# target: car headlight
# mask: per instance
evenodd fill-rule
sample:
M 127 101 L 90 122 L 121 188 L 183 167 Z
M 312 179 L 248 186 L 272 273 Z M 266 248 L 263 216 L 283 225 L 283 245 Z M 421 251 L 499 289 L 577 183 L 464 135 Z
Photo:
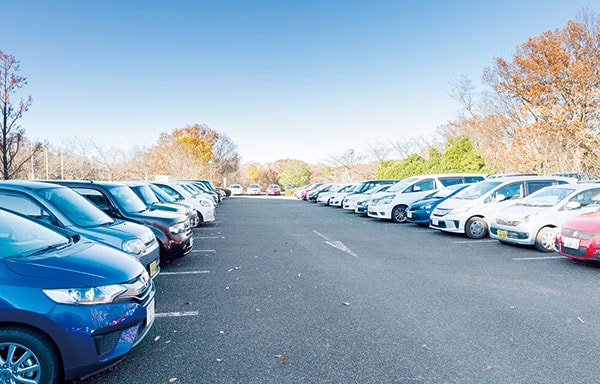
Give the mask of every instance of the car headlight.
M 425 204 L 425 205 L 420 208 L 427 211 L 430 210 L 432 208 L 432 204 Z M 418 207 L 417 208 L 418 210 Z
M 123 242 L 122 246 L 122 250 L 126 252 L 131 254 L 138 255 L 144 253 L 146 249 L 146 247 L 144 243 L 141 239 L 137 238 L 135 238 Z
M 534 221 L 538 215 L 537 213 L 532 213 L 522 218 L 521 221 L 522 222 L 524 223 Z
M 380 199 L 379 204 L 390 204 L 393 199 L 394 199 L 396 195 L 395 194 L 393 195 L 389 195 L 385 196 Z
M 120 285 L 108 285 L 106 286 L 95 287 L 77 288 L 51 289 L 43 289 L 42 291 L 54 302 L 62 304 L 85 305 L 107 304 L 113 302 L 115 298 L 126 291 L 126 288 Z
M 213 205 L 207 201 L 203 200 L 200 200 L 200 205 L 204 207 L 212 207 Z
M 175 235 L 180 234 L 184 232 L 186 227 L 185 222 L 180 222 L 169 226 L 169 231 L 173 234 Z

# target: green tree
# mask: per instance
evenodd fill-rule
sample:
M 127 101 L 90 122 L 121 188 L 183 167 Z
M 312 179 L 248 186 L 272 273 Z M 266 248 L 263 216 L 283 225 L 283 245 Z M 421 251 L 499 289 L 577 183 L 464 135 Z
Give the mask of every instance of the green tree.
M 427 165 L 427 161 L 422 157 L 417 154 L 413 154 L 400 161 L 396 160 L 382 161 L 376 172 L 376 178 L 381 179 L 402 179 L 414 175 L 426 173 Z
M 445 150 L 439 160 L 439 164 L 436 173 L 459 173 L 463 172 L 468 173 L 492 173 L 490 169 L 485 164 L 482 158 L 473 146 L 472 142 L 468 136 L 458 136 L 448 140 L 446 143 Z
M 284 165 L 279 175 L 279 184 L 285 187 L 286 185 L 290 184 L 305 185 L 309 183 L 311 178 L 311 173 L 310 166 L 306 163 L 302 161 L 293 159 L 287 161 Z

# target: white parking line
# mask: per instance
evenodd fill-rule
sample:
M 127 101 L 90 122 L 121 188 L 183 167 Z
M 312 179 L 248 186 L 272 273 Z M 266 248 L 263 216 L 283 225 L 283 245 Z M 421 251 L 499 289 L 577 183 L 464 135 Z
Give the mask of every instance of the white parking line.
M 212 254 L 216 253 L 216 250 L 193 250 L 189 253 L 214 253 Z
M 200 270 L 198 271 L 190 271 L 170 272 L 161 272 L 160 271 L 159 276 L 168 275 L 180 275 L 199 274 L 206 274 L 210 273 L 210 271 L 204 270 Z
M 519 261 L 540 260 L 559 259 L 563 258 L 563 256 L 547 256 L 543 257 L 534 257 L 516 258 L 512 258 L 513 261 Z
M 216 236 L 194 236 L 195 239 L 223 239 L 226 237 Z
M 455 241 L 452 241 L 453 244 L 466 244 L 479 243 L 498 242 L 497 240 L 493 239 L 489 239 L 485 240 L 481 239 L 475 239 L 471 240 Z
M 193 316 L 197 316 L 199 315 L 199 311 L 183 311 L 179 312 L 175 312 L 157 313 L 154 315 L 157 317 L 176 317 Z

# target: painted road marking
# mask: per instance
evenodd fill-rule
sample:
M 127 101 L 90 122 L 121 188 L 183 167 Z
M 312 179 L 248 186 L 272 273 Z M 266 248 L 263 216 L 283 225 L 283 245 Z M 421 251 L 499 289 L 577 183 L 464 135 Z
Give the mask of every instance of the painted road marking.
M 541 260 L 558 259 L 565 258 L 562 256 L 546 256 L 544 257 L 534 257 L 516 258 L 512 258 L 513 261 L 522 261 L 537 260 Z
M 199 311 L 183 311 L 179 312 L 175 312 L 157 313 L 156 312 L 155 317 L 176 317 L 193 316 L 197 316 L 199 315 Z
M 311 231 L 323 239 L 324 239 L 324 243 L 325 243 L 352 256 L 357 257 L 358 257 L 355 253 L 346 246 L 340 241 L 333 241 L 328 238 L 324 235 L 315 230 Z
M 204 270 L 200 270 L 198 271 L 189 271 L 169 272 L 161 272 L 160 271 L 159 276 L 168 275 L 180 275 L 199 274 L 206 274 L 210 273 L 210 271 Z

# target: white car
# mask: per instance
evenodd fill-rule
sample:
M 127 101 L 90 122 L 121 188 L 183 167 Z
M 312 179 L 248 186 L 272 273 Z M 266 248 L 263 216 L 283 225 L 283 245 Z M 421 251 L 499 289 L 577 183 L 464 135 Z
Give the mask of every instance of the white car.
M 192 206 L 197 211 L 200 223 L 215 221 L 215 207 L 213 198 L 201 196 L 195 197 L 184 188 L 177 181 L 168 181 L 162 182 L 156 181 L 152 183 L 177 200 Z
M 464 189 L 457 194 L 441 203 L 432 211 L 430 227 L 443 231 L 464 234 L 471 239 L 479 239 L 488 236 L 488 229 L 493 217 L 498 210 L 506 206 L 510 205 L 544 187 L 560 184 L 576 183 L 576 179 L 562 177 L 542 176 L 521 176 L 519 177 L 506 177 L 492 179 L 477 183 Z
M 259 185 L 257 184 L 251 184 L 247 186 L 247 191 L 246 191 L 248 195 L 259 195 L 261 194 L 261 190 Z
M 571 218 L 600 208 L 600 184 L 591 183 L 549 186 L 534 193 L 513 205 L 498 210 L 490 226 L 490 237 L 505 243 L 510 243 L 524 245 L 534 245 L 539 251 L 550 252 L 555 251 L 555 239 L 559 226 L 565 221 Z
M 358 201 L 366 201 L 370 200 L 371 196 L 378 192 L 383 192 L 387 190 L 392 184 L 384 184 L 375 186 L 365 192 L 356 194 L 352 193 L 345 196 L 342 202 L 342 208 L 348 210 L 355 211 Z M 366 210 L 364 212 L 366 215 Z
M 344 198 L 353 192 L 357 188 L 358 184 L 354 183 L 348 184 L 343 186 L 333 193 L 329 200 L 329 205 L 331 206 L 342 207 Z
M 408 177 L 402 180 L 393 185 L 386 192 L 379 192 L 374 195 L 368 206 L 367 213 L 369 217 L 391 220 L 397 223 L 402 223 L 407 221 L 406 213 L 409 206 L 414 202 L 439 189 L 453 184 L 470 183 L 481 181 L 485 179 L 485 175 L 477 174 L 431 174 Z
M 229 186 L 229 190 L 231 191 L 231 195 L 243 195 L 243 187 L 239 184 L 233 184 Z

